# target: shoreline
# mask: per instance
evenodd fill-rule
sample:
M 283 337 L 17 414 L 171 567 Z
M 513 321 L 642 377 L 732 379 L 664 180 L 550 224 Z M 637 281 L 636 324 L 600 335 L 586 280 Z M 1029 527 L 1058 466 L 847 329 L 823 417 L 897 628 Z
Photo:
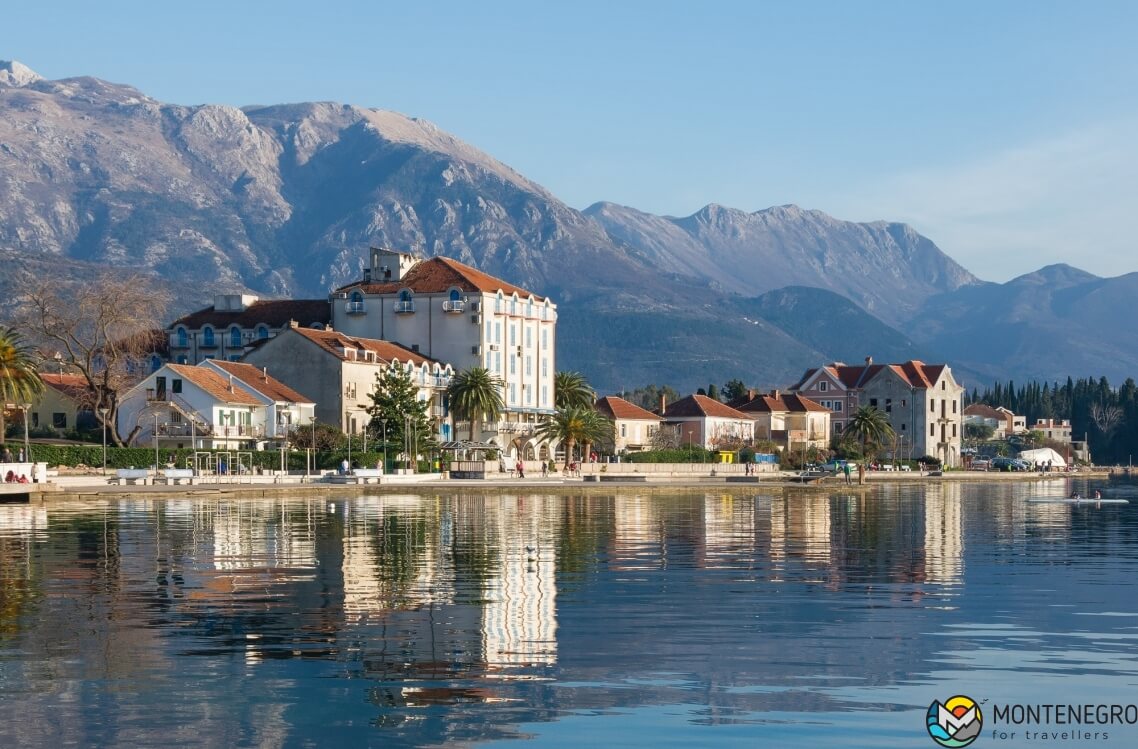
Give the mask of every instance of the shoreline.
M 1061 481 L 1110 479 L 1114 474 L 1108 470 L 1046 475 L 1036 474 L 953 471 L 937 476 L 884 472 L 867 474 L 865 484 L 846 484 L 840 475 L 806 483 L 794 481 L 791 474 L 763 476 L 614 476 L 589 480 L 578 477 L 461 479 L 435 477 L 423 480 L 391 480 L 380 483 L 352 484 L 316 481 L 262 482 L 249 480 L 239 483 L 202 483 L 186 485 L 110 485 L 93 476 L 65 476 L 63 482 L 50 482 L 46 485 L 22 485 L 0 492 L 0 503 L 9 495 L 11 503 L 58 504 L 105 499 L 146 499 L 172 497 L 221 497 L 255 499 L 271 499 L 283 497 L 339 497 L 372 494 L 432 494 L 442 492 L 503 492 L 552 490 L 557 492 L 574 491 L 593 493 L 619 489 L 716 489 L 720 490 L 793 489 L 806 491 L 869 490 L 881 485 L 918 484 L 926 485 L 931 482 L 1020 483 L 1055 483 Z

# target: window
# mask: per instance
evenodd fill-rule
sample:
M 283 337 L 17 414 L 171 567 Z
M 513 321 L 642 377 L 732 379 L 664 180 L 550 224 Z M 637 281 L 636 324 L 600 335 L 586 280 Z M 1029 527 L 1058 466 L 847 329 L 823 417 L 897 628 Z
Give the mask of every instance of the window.
M 543 349 L 548 347 L 548 330 L 543 328 L 541 331 L 541 345 Z
M 57 429 L 63 429 L 67 428 L 67 420 L 66 413 L 56 412 L 52 414 L 52 426 Z
M 230 329 L 230 347 L 235 348 L 242 348 L 242 334 L 240 328 L 235 326 Z
M 906 424 L 902 423 L 900 426 L 900 430 L 902 431 L 906 431 Z
M 494 334 L 494 342 L 500 344 L 502 339 L 502 326 L 500 322 L 496 322 L 494 326 L 495 327 Z
M 843 410 L 843 403 L 840 401 L 833 401 L 833 411 L 840 414 Z
M 627 436 L 626 431 L 626 425 L 622 423 L 620 426 L 620 435 L 622 438 Z
M 516 374 L 516 367 L 517 357 L 513 356 L 509 357 L 510 366 L 509 370 L 511 374 Z
M 541 375 L 544 377 L 548 376 L 548 358 L 543 358 L 542 360 Z
M 37 428 L 40 424 L 40 420 L 38 412 L 32 412 L 32 426 Z
M 156 398 L 159 400 L 164 400 L 166 396 L 166 391 L 167 381 L 165 376 L 158 376 L 155 381 L 156 389 Z
M 957 435 L 957 425 L 954 423 L 952 426 L 952 436 L 955 438 Z
M 449 293 L 449 300 L 453 302 L 462 301 L 462 295 L 460 291 L 456 288 L 452 288 Z
M 930 424 L 930 437 L 935 437 L 935 424 Z
M 835 434 L 840 434 L 843 429 L 843 422 L 835 421 L 832 425 L 832 429 Z
M 202 345 L 206 347 L 216 347 L 214 332 L 213 327 L 207 326 L 203 328 L 202 335 L 203 338 Z
M 907 406 L 907 401 L 904 399 L 902 399 L 901 402 L 901 406 L 902 408 L 906 408 Z
M 269 331 L 266 325 L 261 325 L 257 327 L 256 332 L 257 338 L 263 340 L 269 338 Z
M 532 346 L 532 330 L 527 326 L 525 330 L 525 345 L 527 348 Z
M 541 401 L 540 406 L 546 406 L 548 403 L 548 387 L 543 385 L 541 388 Z
M 179 327 L 176 331 L 177 341 L 177 345 L 180 347 L 188 347 L 188 333 L 184 327 Z
M 517 398 L 516 397 L 516 384 L 511 384 L 509 392 L 509 399 L 510 403 L 516 403 Z
M 818 390 L 821 392 L 827 392 L 829 383 L 825 381 L 820 381 L 818 384 Z
M 873 398 L 869 400 L 869 406 L 872 408 L 877 408 L 878 406 L 878 399 L 874 398 Z
M 941 388 L 942 390 L 946 390 L 947 383 L 945 382 L 947 381 L 942 381 Z
M 182 393 L 182 379 L 172 379 L 171 384 L 171 389 L 173 393 L 178 394 Z
M 531 357 L 527 355 L 525 358 L 525 372 L 526 376 L 531 375 L 532 371 L 531 363 L 532 365 Z
M 885 399 L 885 412 L 890 413 L 892 412 L 892 399 Z
M 954 399 L 952 402 L 952 413 L 957 413 L 957 403 Z
M 930 399 L 930 413 L 935 413 L 936 409 L 935 404 L 935 399 Z
M 515 325 L 509 325 L 509 344 L 512 348 L 517 345 L 517 329 Z

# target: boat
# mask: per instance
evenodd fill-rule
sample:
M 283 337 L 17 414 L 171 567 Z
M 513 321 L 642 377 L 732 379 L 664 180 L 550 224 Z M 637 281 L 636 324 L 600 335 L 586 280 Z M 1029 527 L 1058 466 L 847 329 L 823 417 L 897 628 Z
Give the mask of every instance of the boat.
M 1129 500 L 1114 498 L 1091 498 L 1031 498 L 1027 500 L 1028 503 L 1053 504 L 1093 505 L 1108 504 L 1129 504 Z

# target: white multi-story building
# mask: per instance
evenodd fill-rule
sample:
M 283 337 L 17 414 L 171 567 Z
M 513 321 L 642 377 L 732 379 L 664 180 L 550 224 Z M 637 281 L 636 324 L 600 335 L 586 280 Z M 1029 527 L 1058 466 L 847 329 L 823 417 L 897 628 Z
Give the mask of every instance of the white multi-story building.
M 329 321 L 330 310 L 327 300 L 261 300 L 256 296 L 240 294 L 220 294 L 215 296 L 213 305 L 176 319 L 166 330 L 169 338 L 169 360 L 178 364 L 196 364 L 210 359 L 236 361 L 246 353 L 264 341 L 297 324 L 304 327 L 324 327 Z
M 441 256 L 423 260 L 414 255 L 373 247 L 363 280 L 340 288 L 332 296 L 333 328 L 348 335 L 394 341 L 435 360 L 448 362 L 456 372 L 475 367 L 484 367 L 503 381 L 504 412 L 499 422 L 482 423 L 483 433 L 474 439 L 500 445 L 508 455 L 531 459 L 551 458 L 549 446 L 540 443 L 534 435 L 538 423 L 554 411 L 554 386 L 557 306 L 549 299 L 525 290 L 452 259 Z M 466 434 L 467 424 L 456 425 L 456 434 Z

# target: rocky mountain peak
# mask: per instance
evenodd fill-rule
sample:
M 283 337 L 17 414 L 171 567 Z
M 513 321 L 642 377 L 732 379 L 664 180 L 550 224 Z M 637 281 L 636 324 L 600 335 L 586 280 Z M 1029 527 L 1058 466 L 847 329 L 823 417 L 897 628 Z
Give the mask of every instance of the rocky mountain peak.
M 43 78 L 28 67 L 17 61 L 10 61 L 0 60 L 0 85 L 5 85 L 15 87 L 22 87 L 38 81 Z

